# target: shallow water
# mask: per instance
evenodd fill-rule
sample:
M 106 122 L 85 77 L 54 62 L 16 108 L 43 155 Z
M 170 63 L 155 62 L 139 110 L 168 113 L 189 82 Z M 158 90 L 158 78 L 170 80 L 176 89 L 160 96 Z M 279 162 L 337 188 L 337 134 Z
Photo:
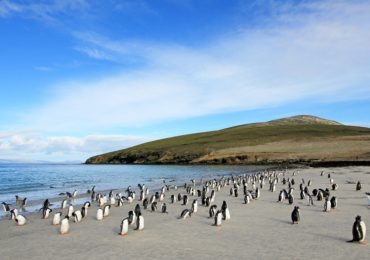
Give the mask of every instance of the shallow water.
M 96 185 L 96 191 L 100 191 L 112 189 L 123 189 L 130 185 L 136 188 L 138 183 L 144 184 L 151 189 L 162 187 L 165 180 L 168 185 L 174 183 L 181 184 L 187 182 L 191 179 L 198 179 L 202 178 L 206 179 L 218 176 L 234 174 L 246 174 L 261 170 L 267 167 L 259 166 L 191 166 L 157 165 L 88 165 L 78 164 L 74 165 L 36 164 L 0 164 L 0 202 L 4 201 L 13 204 L 15 203 L 15 194 L 27 199 L 30 207 L 26 207 L 28 211 L 33 211 L 40 207 L 33 202 L 45 199 L 58 197 L 59 193 L 68 191 L 71 192 L 76 189 L 80 193 L 84 193 L 94 185 Z

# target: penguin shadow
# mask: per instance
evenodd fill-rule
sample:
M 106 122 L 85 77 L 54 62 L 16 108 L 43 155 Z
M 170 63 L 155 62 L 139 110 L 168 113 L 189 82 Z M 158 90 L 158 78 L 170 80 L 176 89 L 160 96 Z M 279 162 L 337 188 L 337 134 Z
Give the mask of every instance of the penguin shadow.
M 328 239 L 335 240 L 343 242 L 346 242 L 350 239 L 346 238 L 337 237 L 335 236 L 326 234 L 311 232 L 307 232 L 307 234 L 310 234 L 316 236 L 322 237 Z
M 275 218 L 269 218 L 272 220 L 276 222 L 280 222 L 280 223 L 292 225 L 292 221 L 279 219 Z

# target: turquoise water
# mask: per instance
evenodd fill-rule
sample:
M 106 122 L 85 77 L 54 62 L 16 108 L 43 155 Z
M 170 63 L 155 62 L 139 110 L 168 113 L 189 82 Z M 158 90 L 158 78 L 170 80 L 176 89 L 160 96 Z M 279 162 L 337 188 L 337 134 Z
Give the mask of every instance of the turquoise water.
M 69 191 L 71 192 L 76 189 L 80 193 L 84 193 L 94 185 L 96 185 L 96 191 L 127 188 L 128 184 L 136 188 L 138 183 L 144 184 L 151 189 L 160 188 L 163 184 L 163 179 L 168 183 L 182 184 L 194 178 L 198 179 L 202 178 L 206 179 L 224 175 L 249 173 L 264 169 L 264 167 L 258 166 L 185 166 L 151 165 L 88 165 L 78 164 L 74 165 L 14 164 L 0 164 L 0 203 L 3 201 L 10 203 L 14 203 L 16 194 L 22 197 L 27 197 L 29 203 L 42 199 L 57 197 L 59 193 Z

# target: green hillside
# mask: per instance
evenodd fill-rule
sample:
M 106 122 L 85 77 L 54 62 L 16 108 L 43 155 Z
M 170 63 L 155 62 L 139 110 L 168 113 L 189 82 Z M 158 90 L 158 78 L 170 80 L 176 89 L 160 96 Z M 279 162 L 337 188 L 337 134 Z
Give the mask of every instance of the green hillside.
M 262 123 L 249 124 L 237 126 L 220 130 L 186 135 L 163 139 L 146 143 L 125 149 L 91 157 L 85 162 L 89 164 L 211 164 L 244 164 L 265 163 L 331 161 L 370 161 L 370 128 L 343 125 L 337 122 L 306 115 L 280 119 Z

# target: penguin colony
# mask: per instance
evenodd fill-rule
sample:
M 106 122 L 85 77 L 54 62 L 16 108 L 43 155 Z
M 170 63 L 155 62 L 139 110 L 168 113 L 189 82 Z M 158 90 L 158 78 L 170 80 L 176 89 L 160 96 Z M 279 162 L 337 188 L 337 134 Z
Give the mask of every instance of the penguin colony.
M 313 185 L 311 180 L 302 179 L 298 182 L 299 171 L 294 171 L 291 175 L 286 171 L 266 171 L 249 175 L 223 177 L 205 181 L 201 179 L 198 183 L 193 179 L 183 185 L 183 194 L 180 190 L 177 195 L 173 194 L 166 198 L 166 192 L 179 190 L 176 185 L 167 185 L 163 180 L 164 186 L 152 195 L 144 184 L 137 184 L 139 197 L 130 185 L 123 193 L 119 192 L 115 194 L 113 190 L 106 194 L 96 192 L 94 187 L 87 191 L 91 201 L 86 201 L 80 209 L 72 204 L 77 196 L 77 190 L 58 194 L 64 197 L 59 207 L 50 208 L 54 205 L 47 198 L 39 210 L 42 219 L 48 219 L 53 212 L 51 224 L 58 227 L 61 235 L 69 233 L 70 229 L 70 221 L 78 223 L 84 220 L 93 202 L 97 205 L 95 220 L 102 221 L 109 216 L 111 210 L 132 204 L 135 200 L 139 201 L 133 209 L 128 212 L 128 216 L 124 216 L 119 227 L 119 235 L 124 236 L 129 234 L 130 226 L 133 230 L 140 231 L 144 230 L 144 218 L 142 210 L 153 213 L 169 214 L 168 205 L 177 203 L 185 208 L 177 215 L 179 219 L 190 219 L 194 214 L 198 214 L 198 206 L 208 208 L 210 224 L 219 228 L 223 223 L 231 219 L 230 210 L 226 201 L 219 205 L 215 204 L 216 193 L 228 186 L 230 199 L 242 196 L 244 204 L 249 204 L 259 199 L 262 191 L 266 186 L 270 192 L 275 192 L 278 184 L 284 186 L 278 193 L 277 203 L 290 205 L 294 208 L 291 214 L 291 224 L 297 224 L 301 222 L 301 208 L 294 205 L 295 200 L 306 201 L 307 206 L 322 205 L 324 213 L 328 213 L 337 208 L 338 202 L 334 192 L 339 188 L 331 173 L 327 174 L 327 187 L 318 187 L 311 189 Z M 27 224 L 27 218 L 18 212 L 25 210 L 27 198 L 22 198 L 16 195 L 14 205 L 2 201 L 2 208 L 7 214 L 19 227 Z M 356 216 L 352 229 L 352 239 L 347 242 L 365 243 L 366 235 L 366 226 L 361 216 Z M 355 191 L 361 191 L 362 185 L 359 180 L 355 186 Z M 367 192 L 368 205 L 370 208 L 370 193 Z M 326 178 L 323 170 L 319 176 Z M 299 196 L 294 194 L 299 188 Z

